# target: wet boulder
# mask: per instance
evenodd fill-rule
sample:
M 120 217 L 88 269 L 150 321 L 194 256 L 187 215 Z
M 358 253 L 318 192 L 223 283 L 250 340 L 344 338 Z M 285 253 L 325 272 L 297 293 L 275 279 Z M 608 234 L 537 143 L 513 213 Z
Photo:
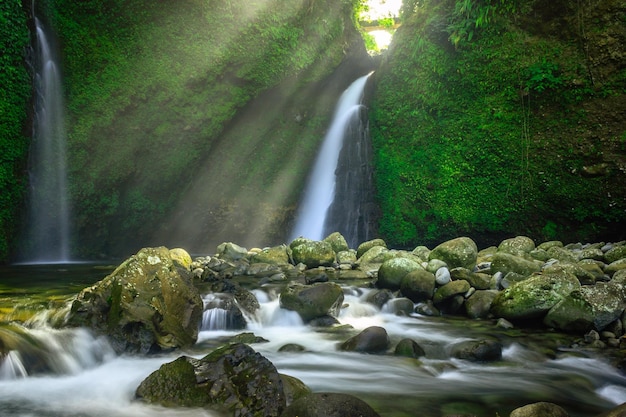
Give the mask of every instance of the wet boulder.
M 380 353 L 386 351 L 390 343 L 389 337 L 385 329 L 379 326 L 371 326 L 344 342 L 340 346 L 340 350 L 364 353 Z
M 418 343 L 411 339 L 406 338 L 401 340 L 396 346 L 394 352 L 394 356 L 399 356 L 413 358 L 417 358 L 425 356 L 425 352 L 421 346 Z
M 433 303 L 438 304 L 453 297 L 457 295 L 461 295 L 466 293 L 471 289 L 470 285 L 467 281 L 463 280 L 459 280 L 455 281 L 452 281 L 438 288 L 433 297 Z
M 286 401 L 283 386 L 283 380 L 272 363 L 247 345 L 238 343 L 220 347 L 201 359 L 184 356 L 163 365 L 141 382 L 136 391 L 136 397 L 144 402 L 158 404 L 169 407 L 214 407 L 221 410 L 227 410 L 237 416 L 250 417 L 280 416 L 286 406 Z
M 303 397 L 312 393 L 311 389 L 299 379 L 285 374 L 279 374 L 283 384 L 283 390 L 286 402 L 286 405 L 289 405 L 295 401 Z
M 620 317 L 626 306 L 625 290 L 623 285 L 618 283 L 608 283 L 600 282 L 592 286 L 585 286 L 573 291 L 556 304 L 547 314 L 544 320 L 544 324 L 564 331 L 582 333 L 594 330 L 600 331 Z
M 476 243 L 468 237 L 460 237 L 442 243 L 433 249 L 429 255 L 429 260 L 436 259 L 442 260 L 447 264 L 449 268 L 463 267 L 471 270 L 475 267 L 477 259 L 478 251 Z
M 226 242 L 221 244 L 217 246 L 216 256 L 222 260 L 231 261 L 236 261 L 242 259 L 246 257 L 248 253 L 247 249 L 240 246 L 234 243 L 230 242 Z
M 456 357 L 454 358 L 478 362 L 492 361 L 501 359 L 502 355 L 502 346 L 499 342 L 491 340 L 471 340 L 465 341 L 456 344 L 451 347 L 451 356 Z
M 332 246 L 330 243 L 323 241 L 316 241 L 305 239 L 298 239 L 292 243 L 291 246 L 293 261 L 297 264 L 301 263 L 307 266 L 307 268 L 315 268 L 321 266 L 330 266 L 335 262 L 336 256 Z
M 516 409 L 511 412 L 510 417 L 569 417 L 569 414 L 561 407 L 553 403 L 545 402 L 539 402 L 537 403 L 529 404 L 522 407 Z
M 284 288 L 280 295 L 280 307 L 289 310 L 297 312 L 305 322 L 328 315 L 335 316 L 338 314 L 344 299 L 343 289 L 335 283 L 326 282 L 310 285 L 305 285 L 294 283 Z
M 574 275 L 566 273 L 559 274 L 535 275 L 525 280 L 514 284 L 510 287 L 500 292 L 496 297 L 492 305 L 492 313 L 497 317 L 501 317 L 511 321 L 543 318 L 549 310 L 565 297 L 573 291 L 580 288 L 580 284 L 578 280 Z
M 396 290 L 400 289 L 403 278 L 409 273 L 416 270 L 423 270 L 422 266 L 417 262 L 415 260 L 403 257 L 398 257 L 389 259 L 382 263 L 382 264 L 378 271 L 378 278 L 376 284 L 379 288 L 384 288 L 392 290 Z
M 625 259 L 626 257 L 626 244 L 623 244 L 619 245 L 615 245 L 604 254 L 605 258 L 608 263 L 612 263 L 621 259 Z
M 299 399 L 286 408 L 281 417 L 381 417 L 378 413 L 365 402 L 354 396 L 348 394 L 338 393 L 312 393 Z
M 117 351 L 146 353 L 191 346 L 196 341 L 203 310 L 203 302 L 192 282 L 192 274 L 185 262 L 181 265 L 179 258 L 187 259 L 178 249 L 172 257 L 171 251 L 164 247 L 143 249 L 125 261 L 112 273 L 96 284 L 81 291 L 74 299 L 67 317 L 67 324 L 71 326 L 85 326 L 108 336 Z

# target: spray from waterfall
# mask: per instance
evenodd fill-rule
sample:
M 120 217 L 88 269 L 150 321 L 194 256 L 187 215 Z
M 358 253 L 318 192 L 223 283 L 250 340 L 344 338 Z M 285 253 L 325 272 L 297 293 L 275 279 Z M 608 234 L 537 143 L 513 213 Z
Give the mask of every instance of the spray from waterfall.
M 25 247 L 23 257 L 26 262 L 39 262 L 44 263 L 70 261 L 70 233 L 69 208 L 67 186 L 66 147 L 66 135 L 64 123 L 64 104 L 62 88 L 62 81 L 58 58 L 52 37 L 39 19 L 35 18 L 36 39 L 34 63 L 35 76 L 34 83 L 35 100 L 33 134 L 29 158 L 29 214 L 25 236 Z
M 353 246 L 369 237 L 369 220 L 367 214 L 370 210 L 369 200 L 372 194 L 370 148 L 365 109 L 362 103 L 365 86 L 370 73 L 357 79 L 345 90 L 338 101 L 333 120 L 326 135 L 310 176 L 296 219 L 296 225 L 292 232 L 292 239 L 301 236 L 314 240 L 320 240 L 327 234 L 337 231 L 343 234 L 349 244 Z

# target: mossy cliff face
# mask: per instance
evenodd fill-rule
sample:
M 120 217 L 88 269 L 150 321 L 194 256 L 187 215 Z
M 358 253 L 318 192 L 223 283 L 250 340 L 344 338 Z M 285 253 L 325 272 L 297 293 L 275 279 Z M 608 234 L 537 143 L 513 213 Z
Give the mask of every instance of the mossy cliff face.
M 17 230 L 17 218 L 26 187 L 24 176 L 28 146 L 29 129 L 26 128 L 28 116 L 27 110 L 30 97 L 30 79 L 25 62 L 29 45 L 29 33 L 27 23 L 27 13 L 19 0 L 7 0 L 0 4 L 0 67 L 0 146 L 0 205 L 0 264 L 8 259 L 10 243 L 15 237 Z
M 432 244 L 460 234 L 469 234 L 483 245 L 492 243 L 504 234 L 514 232 L 545 240 L 557 237 L 571 241 L 622 238 L 626 216 L 626 55 L 626 8 L 622 1 L 585 2 L 517 0 L 512 2 L 447 0 L 443 1 L 405 1 L 402 26 L 396 33 L 391 48 L 374 78 L 375 86 L 370 107 L 371 127 L 376 157 L 376 182 L 383 216 L 379 230 L 386 240 L 396 245 Z
M 359 57 L 367 56 L 352 19 L 354 1 L 323 2 L 312 0 L 287 1 L 199 0 L 147 2 L 143 1 L 54 1 L 52 19 L 61 41 L 67 90 L 71 193 L 78 246 L 74 251 L 83 256 L 125 254 L 141 245 L 160 244 L 182 246 L 192 251 L 208 251 L 221 241 L 236 240 L 249 245 L 256 241 L 282 242 L 305 178 L 339 94 L 353 78 L 366 72 Z M 327 80 L 342 62 L 351 62 L 341 79 Z

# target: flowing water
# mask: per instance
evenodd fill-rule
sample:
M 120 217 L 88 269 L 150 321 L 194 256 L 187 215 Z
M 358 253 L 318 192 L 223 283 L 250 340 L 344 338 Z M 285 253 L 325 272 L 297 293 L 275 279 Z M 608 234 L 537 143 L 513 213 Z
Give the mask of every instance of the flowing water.
M 29 158 L 29 176 L 30 186 L 27 229 L 24 235 L 24 252 L 29 254 L 25 262 L 66 262 L 70 259 L 69 230 L 70 230 L 66 164 L 66 135 L 64 123 L 64 104 L 61 73 L 56 49 L 49 33 L 39 19 L 35 18 L 36 32 L 36 41 L 34 62 L 35 76 L 35 101 L 33 135 Z
M 360 237 L 354 234 L 352 228 L 344 231 L 346 223 L 354 224 L 356 219 L 344 217 L 349 213 L 357 216 L 355 227 L 359 226 L 358 218 L 362 217 L 358 199 L 351 208 L 334 210 L 335 215 L 341 217 L 333 219 L 328 219 L 329 209 L 335 198 L 338 174 L 343 170 L 338 170 L 340 157 L 345 139 L 349 137 L 359 144 L 363 138 L 363 130 L 359 131 L 363 93 L 369 74 L 357 79 L 343 92 L 337 104 L 334 116 L 317 157 L 308 181 L 296 220 L 296 224 L 292 233 L 293 238 L 301 236 L 314 240 L 321 240 L 326 230 L 339 231 L 350 241 L 365 241 L 366 239 L 356 240 Z M 355 171 L 343 168 L 344 178 L 350 177 L 354 183 L 344 187 L 342 191 L 355 191 L 363 187 L 358 185 L 355 181 Z M 361 146 L 365 154 L 359 151 L 355 156 L 370 157 L 365 144 Z M 356 175 L 356 180 L 370 178 L 367 174 Z M 360 168 L 362 163 L 356 162 Z M 345 199 L 345 193 L 340 197 Z
M 269 342 L 252 344 L 253 348 L 271 360 L 280 372 L 299 378 L 314 391 L 351 393 L 368 402 L 384 417 L 415 416 L 438 417 L 461 407 L 480 416 L 507 416 L 512 409 L 532 402 L 548 401 L 560 404 L 574 417 L 594 416 L 626 400 L 626 378 L 599 356 L 553 348 L 558 345 L 568 346 L 569 336 L 540 331 L 505 330 L 496 328 L 490 321 L 472 321 L 460 318 L 436 318 L 420 316 L 397 316 L 388 308 L 380 309 L 364 301 L 370 289 L 345 285 L 345 304 L 338 318 L 345 326 L 333 329 L 314 328 L 304 325 L 297 314 L 280 308 L 275 287 L 263 286 L 252 290 L 261 304 L 261 310 L 253 317 L 248 317 L 248 328 L 244 330 L 265 338 Z M 52 329 L 42 320 L 31 319 L 25 327 L 11 322 L 11 311 L 36 311 L 34 317 L 47 317 L 48 305 L 61 306 L 60 301 L 109 273 L 112 269 L 87 264 L 5 267 L 0 272 L 0 331 L 25 340 L 27 348 L 13 350 L 3 358 L 0 367 L 0 416 L 218 416 L 209 411 L 194 409 L 166 409 L 134 402 L 134 390 L 144 378 L 164 363 L 174 360 L 180 353 L 146 357 L 115 355 L 104 338 L 95 336 L 85 329 Z M 419 360 L 386 355 L 370 355 L 338 351 L 337 345 L 358 331 L 372 325 L 384 326 L 394 344 L 406 337 L 418 341 L 427 355 Z M 451 346 L 461 340 L 495 337 L 505 346 L 502 360 L 488 363 L 475 363 L 448 357 Z M 224 312 L 206 313 L 197 344 L 185 354 L 201 357 L 239 331 L 227 330 L 229 321 Z M 287 343 L 299 344 L 306 349 L 302 352 L 278 352 Z M 205 294 L 205 303 L 210 302 L 214 295 Z

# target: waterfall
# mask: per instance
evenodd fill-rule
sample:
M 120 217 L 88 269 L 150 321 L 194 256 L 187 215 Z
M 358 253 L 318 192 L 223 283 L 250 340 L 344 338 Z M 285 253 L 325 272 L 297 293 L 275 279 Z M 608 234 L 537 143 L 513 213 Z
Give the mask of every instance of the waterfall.
M 332 122 L 322 144 L 307 185 L 296 219 L 296 224 L 292 234 L 292 239 L 301 236 L 315 240 L 321 240 L 326 234 L 336 231 L 341 232 L 352 247 L 364 236 L 365 225 L 370 223 L 365 215 L 369 210 L 369 205 L 363 202 L 371 193 L 371 171 L 369 157 L 369 138 L 366 124 L 363 120 L 366 113 L 362 101 L 365 86 L 370 73 L 357 79 L 343 92 L 338 102 Z
M 30 183 L 29 206 L 29 214 L 25 236 L 27 248 L 23 257 L 29 262 L 66 262 L 70 260 L 69 240 L 70 230 L 66 164 L 66 134 L 64 126 L 64 102 L 62 94 L 62 81 L 56 52 L 51 37 L 39 19 L 35 17 L 36 39 L 34 64 L 35 74 L 34 87 L 35 99 L 33 135 L 29 158 L 29 177 Z

